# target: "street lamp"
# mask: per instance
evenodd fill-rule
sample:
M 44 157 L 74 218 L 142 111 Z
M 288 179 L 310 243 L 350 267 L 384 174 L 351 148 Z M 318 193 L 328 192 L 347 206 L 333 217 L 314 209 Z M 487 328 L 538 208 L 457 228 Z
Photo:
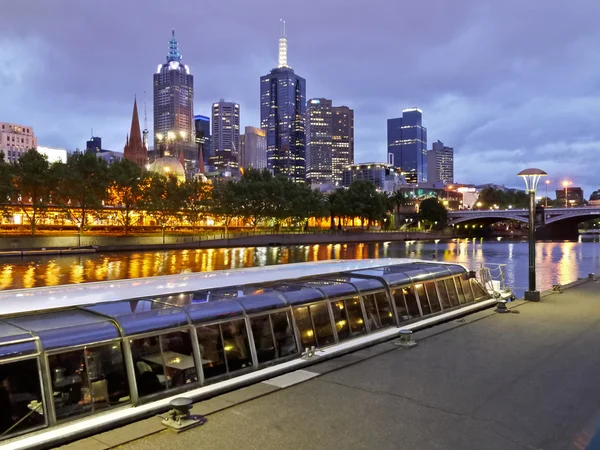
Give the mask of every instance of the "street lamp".
M 546 188 L 545 205 L 545 208 L 548 208 L 548 185 L 550 184 L 550 180 L 546 180 L 545 182 Z
M 565 190 L 565 208 L 568 208 L 568 186 L 573 183 L 570 181 L 566 181 L 566 180 L 562 182 L 562 184 Z
M 517 175 L 523 177 L 530 200 L 529 203 L 529 290 L 525 292 L 524 300 L 536 301 L 540 301 L 540 293 L 536 289 L 535 262 L 535 194 L 540 178 L 548 174 L 540 169 L 530 168 L 522 171 Z

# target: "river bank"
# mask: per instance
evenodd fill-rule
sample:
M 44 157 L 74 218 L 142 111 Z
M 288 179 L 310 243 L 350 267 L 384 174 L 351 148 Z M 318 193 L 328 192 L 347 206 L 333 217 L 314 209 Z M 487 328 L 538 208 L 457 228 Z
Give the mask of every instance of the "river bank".
M 24 236 L 0 237 L 0 257 L 72 254 L 103 252 L 158 250 L 225 248 L 265 246 L 287 246 L 298 245 L 359 243 L 452 239 L 452 234 L 443 232 L 391 232 L 373 231 L 369 232 L 345 231 L 333 231 L 316 233 L 250 233 L 215 234 L 207 236 L 171 235 L 164 236 L 164 244 L 162 235 L 148 236 L 109 236 L 85 235 L 80 237 L 76 235 L 64 236 Z

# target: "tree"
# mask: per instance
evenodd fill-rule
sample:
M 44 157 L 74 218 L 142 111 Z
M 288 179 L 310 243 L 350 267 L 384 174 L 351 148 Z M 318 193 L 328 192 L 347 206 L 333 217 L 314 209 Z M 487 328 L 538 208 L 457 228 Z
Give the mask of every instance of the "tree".
M 239 200 L 237 196 L 238 191 L 236 188 L 237 184 L 231 180 L 218 180 L 213 184 L 212 195 L 209 204 L 209 208 L 212 213 L 218 216 L 220 216 L 224 223 L 225 233 L 228 233 L 228 228 L 233 218 L 239 216 Z
M 393 206 L 392 211 L 393 213 L 395 208 L 396 218 L 396 223 L 399 223 L 400 209 L 401 207 L 407 205 L 408 201 L 404 193 L 400 190 L 396 190 L 391 194 L 389 198 Z
M 10 210 L 10 206 L 15 192 L 14 177 L 14 166 L 6 162 L 4 157 L 4 153 L 0 152 L 0 213 L 4 216 L 8 216 Z
M 442 228 L 447 225 L 447 211 L 443 204 L 436 199 L 430 198 L 422 201 L 420 205 L 419 215 L 419 219 L 430 225 L 430 228 Z
M 122 159 L 113 163 L 108 170 L 108 174 L 110 181 L 107 196 L 106 205 L 114 208 L 115 216 L 118 222 L 124 227 L 125 234 L 127 237 L 131 224 L 131 219 L 132 212 L 136 210 L 141 203 L 143 198 L 144 180 L 149 180 L 149 178 L 144 176 L 143 170 L 137 165 L 131 161 L 126 159 Z
M 28 220 L 30 224 L 31 236 L 35 235 L 36 227 L 41 217 L 47 209 L 54 186 L 54 178 L 50 176 L 50 167 L 46 156 L 39 153 L 34 149 L 30 149 L 22 155 L 14 167 L 16 204 Z
M 240 215 L 250 222 L 254 230 L 260 222 L 270 217 L 274 217 L 276 213 L 276 209 L 282 206 L 277 204 L 281 202 L 283 192 L 278 191 L 280 186 L 273 177 L 272 173 L 265 169 L 261 171 L 254 169 L 247 169 L 235 187 L 238 192 L 239 208 Z
M 56 163 L 51 167 L 56 179 L 56 193 L 53 201 L 58 204 L 72 222 L 77 223 L 80 238 L 87 225 L 87 217 L 90 211 L 101 209 L 107 196 L 107 188 L 109 183 L 108 174 L 108 167 L 105 161 L 99 158 L 92 152 L 85 153 L 75 152 L 67 156 L 66 163 Z
M 205 216 L 210 205 L 211 195 L 212 188 L 210 184 L 206 183 L 201 180 L 196 178 L 193 178 L 186 181 L 183 187 L 184 191 L 184 206 L 186 218 L 193 225 L 194 230 Z
M 361 218 L 361 226 L 369 226 L 371 222 L 382 220 L 385 216 L 387 208 L 386 202 L 378 191 L 374 183 L 366 180 L 355 180 L 348 189 L 347 194 L 347 202 L 346 206 L 348 215 Z
M 288 202 L 290 206 L 289 214 L 293 222 L 298 224 L 302 223 L 304 230 L 308 230 L 308 220 L 312 217 L 319 218 L 327 215 L 327 210 L 325 206 L 323 195 L 318 190 L 314 190 L 307 184 L 292 183 L 292 188 L 285 191 L 284 198 L 288 196 Z
M 142 205 L 149 215 L 155 219 L 161 227 L 163 245 L 165 242 L 166 229 L 172 221 L 182 214 L 182 210 L 184 205 L 184 190 L 179 184 L 177 178 L 173 175 L 166 177 L 160 174 L 152 173 L 148 178 L 149 183 L 143 194 Z

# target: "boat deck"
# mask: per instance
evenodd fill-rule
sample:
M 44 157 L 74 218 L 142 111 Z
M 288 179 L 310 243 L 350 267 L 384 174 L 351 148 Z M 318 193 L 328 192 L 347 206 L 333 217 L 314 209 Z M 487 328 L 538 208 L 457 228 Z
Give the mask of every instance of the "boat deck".
M 592 281 L 543 298 L 540 303 L 515 302 L 513 314 L 499 314 L 486 310 L 456 321 L 415 333 L 419 345 L 409 350 L 401 349 L 389 342 L 310 367 L 294 376 L 263 383 L 197 404 L 193 412 L 207 414 L 207 424 L 176 435 L 162 428 L 157 417 L 71 444 L 62 449 L 103 449 L 122 444 L 123 450 L 194 448 L 200 443 L 204 449 L 363 448 L 391 449 L 404 448 L 433 449 L 524 449 L 528 448 L 563 449 L 595 448 L 600 421 L 600 386 L 597 375 L 600 369 L 600 284 Z

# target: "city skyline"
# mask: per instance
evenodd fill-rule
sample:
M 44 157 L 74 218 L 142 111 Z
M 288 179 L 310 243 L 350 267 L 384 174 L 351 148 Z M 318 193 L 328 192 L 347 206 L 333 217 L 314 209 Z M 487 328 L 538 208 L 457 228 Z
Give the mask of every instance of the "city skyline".
M 326 97 L 355 109 L 355 161 L 385 160 L 386 119 L 399 116 L 402 110 L 415 105 L 423 109 L 431 143 L 438 139 L 455 148 L 456 181 L 478 184 L 488 182 L 520 187 L 516 174 L 522 167 L 540 166 L 556 184 L 566 177 L 589 192 L 597 189 L 595 151 L 600 145 L 600 133 L 595 126 L 598 91 L 591 50 L 600 37 L 591 20 L 600 6 L 583 1 L 584 11 L 564 11 L 556 1 L 527 7 L 527 16 L 535 17 L 536 33 L 531 35 L 531 22 L 513 16 L 514 1 L 498 4 L 463 1 L 450 5 L 435 0 L 430 6 L 359 3 L 343 9 L 336 0 L 320 6 L 318 15 L 313 14 L 317 4 L 309 2 L 301 9 L 283 5 L 271 12 L 267 2 L 258 2 L 268 12 L 259 14 L 257 5 L 209 6 L 205 19 L 176 14 L 153 4 L 141 11 L 110 1 L 92 7 L 65 0 L 58 7 L 33 0 L 26 5 L 11 0 L 2 7 L 0 42 L 6 51 L 0 58 L 1 121 L 32 126 L 41 145 L 84 148 L 91 127 L 110 150 L 120 150 L 131 119 L 131 98 L 153 90 L 149 75 L 163 59 L 170 31 L 174 27 L 186 60 L 195 76 L 195 113 L 209 116 L 211 103 L 223 97 L 237 100 L 244 111 L 242 126 L 259 126 L 259 96 L 256 78 L 276 66 L 280 16 L 287 18 L 290 61 L 297 72 L 307 79 L 307 98 Z M 236 18 L 253 19 L 230 36 L 211 46 L 205 38 L 231 20 Z M 407 33 L 418 30 L 420 38 L 409 46 L 397 47 Z M 386 67 L 385 75 L 372 84 L 366 76 L 377 66 Z M 400 50 L 399 65 L 389 61 L 385 54 Z M 423 11 L 434 9 L 436 14 L 428 17 Z M 322 51 L 312 51 L 318 42 Z M 148 111 L 154 106 L 148 97 Z

